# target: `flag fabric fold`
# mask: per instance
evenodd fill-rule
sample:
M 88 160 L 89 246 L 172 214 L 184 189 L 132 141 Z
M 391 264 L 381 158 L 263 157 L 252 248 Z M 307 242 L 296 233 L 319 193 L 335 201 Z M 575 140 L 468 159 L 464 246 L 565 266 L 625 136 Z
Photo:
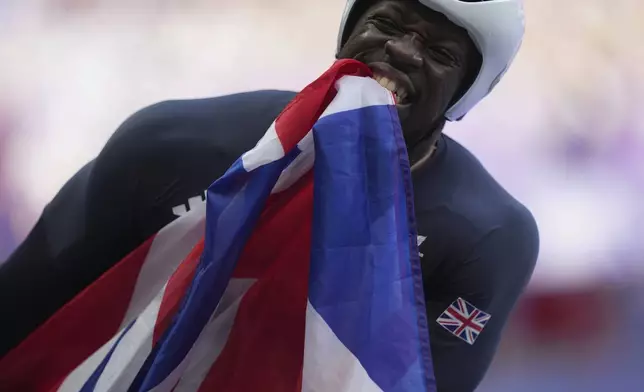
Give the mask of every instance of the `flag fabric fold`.
M 89 286 L 0 361 L 0 386 L 7 391 L 134 391 L 435 391 L 414 218 L 412 188 L 407 154 L 392 94 L 373 80 L 367 66 L 354 60 L 340 60 L 293 99 L 254 148 L 241 156 L 207 191 L 206 202 L 168 225 Z

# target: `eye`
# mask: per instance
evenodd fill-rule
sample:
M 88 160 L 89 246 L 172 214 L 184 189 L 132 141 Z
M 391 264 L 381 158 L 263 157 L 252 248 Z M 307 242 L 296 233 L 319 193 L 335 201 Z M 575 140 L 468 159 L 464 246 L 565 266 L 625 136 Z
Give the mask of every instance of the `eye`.
M 459 58 L 450 50 L 446 48 L 442 47 L 434 47 L 430 49 L 437 60 L 446 65 L 455 67 L 460 66 Z
M 374 26 L 378 29 L 384 33 L 391 34 L 399 33 L 402 31 L 395 22 L 388 19 L 382 18 L 373 18 L 371 21 Z

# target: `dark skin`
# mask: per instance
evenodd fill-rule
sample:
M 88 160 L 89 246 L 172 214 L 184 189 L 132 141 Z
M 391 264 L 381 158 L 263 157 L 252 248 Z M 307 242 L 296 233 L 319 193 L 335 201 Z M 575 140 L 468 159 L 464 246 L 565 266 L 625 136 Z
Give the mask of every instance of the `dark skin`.
M 412 166 L 418 166 L 428 159 L 445 123 L 444 113 L 465 91 L 471 84 L 481 66 L 481 56 L 466 30 L 449 21 L 443 14 L 431 10 L 417 1 L 407 0 L 380 0 L 369 2 L 359 18 L 354 22 L 353 29 L 336 57 L 341 58 L 353 58 L 366 64 L 377 74 L 383 75 L 404 87 L 407 96 L 397 106 Z

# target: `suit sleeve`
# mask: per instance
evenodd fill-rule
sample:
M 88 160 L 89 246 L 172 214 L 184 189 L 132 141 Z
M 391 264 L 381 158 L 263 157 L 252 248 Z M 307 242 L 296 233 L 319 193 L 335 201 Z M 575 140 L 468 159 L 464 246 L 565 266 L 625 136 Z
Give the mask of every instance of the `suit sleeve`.
M 208 186 L 223 174 L 240 154 L 254 146 L 282 109 L 295 95 L 289 92 L 266 91 L 248 93 L 219 98 L 161 102 L 140 110 L 125 121 L 113 135 L 98 156 L 72 177 L 45 209 L 28 237 L 0 268 L 0 309 L 3 321 L 0 325 L 0 357 L 20 342 L 61 307 L 139 245 L 190 208 L 190 203 L 200 201 Z
M 430 340 L 435 375 L 439 392 L 473 392 L 484 376 L 495 354 L 503 331 L 512 309 L 526 286 L 533 272 L 538 254 L 539 242 L 537 227 L 532 215 L 526 210 L 512 212 L 504 224 L 490 230 L 465 253 L 463 258 L 441 273 L 443 283 L 433 291 L 432 287 L 426 287 L 426 303 L 430 328 Z M 491 316 L 478 336 L 470 343 L 460 338 L 436 321 L 449 306 L 459 298 L 463 299 L 477 309 Z

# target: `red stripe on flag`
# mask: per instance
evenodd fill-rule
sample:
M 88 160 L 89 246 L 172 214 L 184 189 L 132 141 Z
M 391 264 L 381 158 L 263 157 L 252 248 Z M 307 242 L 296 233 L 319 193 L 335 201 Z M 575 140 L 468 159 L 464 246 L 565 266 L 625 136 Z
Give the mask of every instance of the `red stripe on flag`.
M 230 334 L 223 350 L 200 387 L 200 391 L 217 390 L 243 392 L 272 392 L 295 391 L 301 383 L 301 375 L 303 363 L 306 308 L 307 304 L 313 198 L 313 184 L 311 176 L 306 176 L 294 187 L 295 193 L 285 192 L 272 196 L 272 207 L 261 218 L 251 242 L 247 243 L 245 251 L 239 263 L 245 273 L 258 279 L 242 299 Z
M 276 259 L 282 247 L 289 243 L 292 235 L 291 226 L 282 217 L 287 216 L 292 216 L 306 220 L 310 207 L 308 202 L 298 197 L 304 188 L 312 187 L 313 173 L 311 169 L 290 187 L 279 193 L 271 195 L 266 202 L 264 209 L 256 225 L 243 250 L 233 273 L 233 278 L 249 278 L 256 279 L 262 276 L 265 270 L 271 266 L 271 261 Z M 287 205 L 289 209 L 294 215 L 286 215 L 284 212 Z M 266 244 L 266 233 L 270 233 L 270 244 Z
M 204 242 L 203 238 L 193 249 L 183 262 L 177 268 L 169 280 L 165 290 L 158 314 L 153 336 L 153 346 L 155 346 L 159 339 L 163 334 L 173 319 L 192 280 L 203 251 Z
M 57 312 L 17 347 L 0 360 L 0 386 L 7 391 L 36 392 L 49 391 L 60 385 L 66 376 L 117 333 L 125 315 L 141 269 L 154 239 L 153 237 L 141 245 L 73 299 Z M 97 309 L 100 309 L 100 317 L 97 317 Z
M 336 81 L 341 77 L 338 75 L 372 76 L 371 70 L 364 64 L 355 60 L 346 59 L 338 61 L 318 79 L 309 85 L 292 100 L 276 119 L 275 126 L 277 134 L 285 151 L 291 151 L 312 128 L 315 123 L 335 96 L 337 92 L 335 88 Z

